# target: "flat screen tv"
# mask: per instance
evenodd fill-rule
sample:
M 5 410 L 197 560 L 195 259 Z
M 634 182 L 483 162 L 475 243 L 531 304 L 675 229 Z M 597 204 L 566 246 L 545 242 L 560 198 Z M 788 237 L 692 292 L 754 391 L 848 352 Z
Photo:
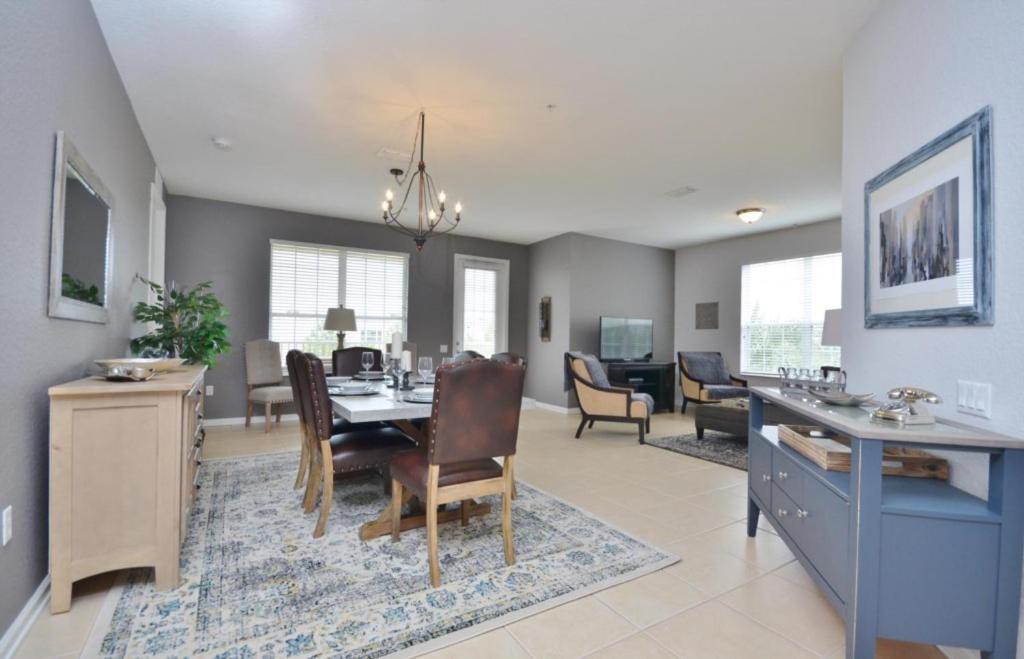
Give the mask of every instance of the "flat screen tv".
M 650 360 L 653 355 L 653 320 L 603 316 L 600 319 L 599 359 L 603 361 L 629 361 Z

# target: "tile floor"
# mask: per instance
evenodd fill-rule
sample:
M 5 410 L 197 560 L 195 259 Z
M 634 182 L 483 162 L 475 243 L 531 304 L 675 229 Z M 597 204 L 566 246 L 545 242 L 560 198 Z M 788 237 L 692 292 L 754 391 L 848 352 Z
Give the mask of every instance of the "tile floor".
M 666 569 L 527 618 L 429 655 L 433 658 L 645 658 L 843 657 L 844 625 L 779 538 L 762 522 L 763 531 L 753 540 L 745 536 L 745 472 L 638 444 L 627 426 L 599 423 L 579 440 L 572 438 L 578 418 L 535 409 L 523 412 L 516 476 L 683 558 L 682 562 Z M 72 612 L 54 617 L 45 611 L 35 623 L 16 656 L 35 659 L 79 656 L 113 576 L 102 575 L 76 584 Z M 206 458 L 295 450 L 299 441 L 295 422 L 282 425 L 266 436 L 260 428 L 209 427 L 204 452 Z M 934 647 L 882 641 L 878 657 L 943 657 Z M 657 414 L 652 421 L 653 436 L 692 432 L 691 415 Z

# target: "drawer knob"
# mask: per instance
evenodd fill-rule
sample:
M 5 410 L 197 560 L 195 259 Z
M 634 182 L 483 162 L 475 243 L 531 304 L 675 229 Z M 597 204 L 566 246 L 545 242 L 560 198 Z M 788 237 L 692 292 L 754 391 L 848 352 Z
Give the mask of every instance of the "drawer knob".
M 788 510 L 783 508 L 778 508 L 777 513 L 778 517 L 784 517 L 788 516 Z
M 780 471 L 779 470 L 778 475 L 779 480 L 786 480 L 788 477 L 788 473 L 784 471 Z
M 771 476 L 767 474 L 762 474 L 762 478 L 764 482 L 770 482 L 771 480 Z
M 798 509 L 797 508 L 796 514 L 798 518 L 804 519 L 808 517 L 808 513 L 806 510 Z

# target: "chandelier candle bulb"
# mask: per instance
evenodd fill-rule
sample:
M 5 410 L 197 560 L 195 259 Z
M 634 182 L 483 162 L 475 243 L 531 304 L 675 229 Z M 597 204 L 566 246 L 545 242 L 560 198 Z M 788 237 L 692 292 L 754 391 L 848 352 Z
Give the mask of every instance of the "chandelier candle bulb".
M 385 197 L 387 201 L 387 202 L 391 202 L 393 199 L 393 193 L 391 189 L 387 189 L 385 193 Z

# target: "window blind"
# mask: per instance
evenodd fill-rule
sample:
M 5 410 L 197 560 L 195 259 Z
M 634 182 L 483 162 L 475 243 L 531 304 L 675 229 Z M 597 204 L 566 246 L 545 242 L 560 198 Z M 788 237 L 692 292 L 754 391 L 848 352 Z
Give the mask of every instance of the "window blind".
M 343 247 L 272 240 L 271 245 L 270 317 L 270 339 L 281 344 L 282 359 L 288 350 L 297 348 L 328 360 L 337 345 L 337 334 L 322 329 L 327 309 L 342 305 L 355 310 L 357 331 L 346 333 L 346 345 L 374 347 L 382 350 L 393 331 L 406 331 L 408 255 L 348 249 Z
M 497 270 L 467 267 L 464 272 L 465 278 L 463 308 L 463 350 L 473 350 L 488 357 L 496 352 L 498 289 L 498 275 Z
M 743 373 L 777 375 L 779 366 L 816 369 L 826 365 L 839 365 L 840 351 L 839 347 L 822 347 L 821 340 L 825 310 L 841 306 L 842 261 L 840 252 L 786 260 L 743 265 L 741 275 L 741 369 Z

